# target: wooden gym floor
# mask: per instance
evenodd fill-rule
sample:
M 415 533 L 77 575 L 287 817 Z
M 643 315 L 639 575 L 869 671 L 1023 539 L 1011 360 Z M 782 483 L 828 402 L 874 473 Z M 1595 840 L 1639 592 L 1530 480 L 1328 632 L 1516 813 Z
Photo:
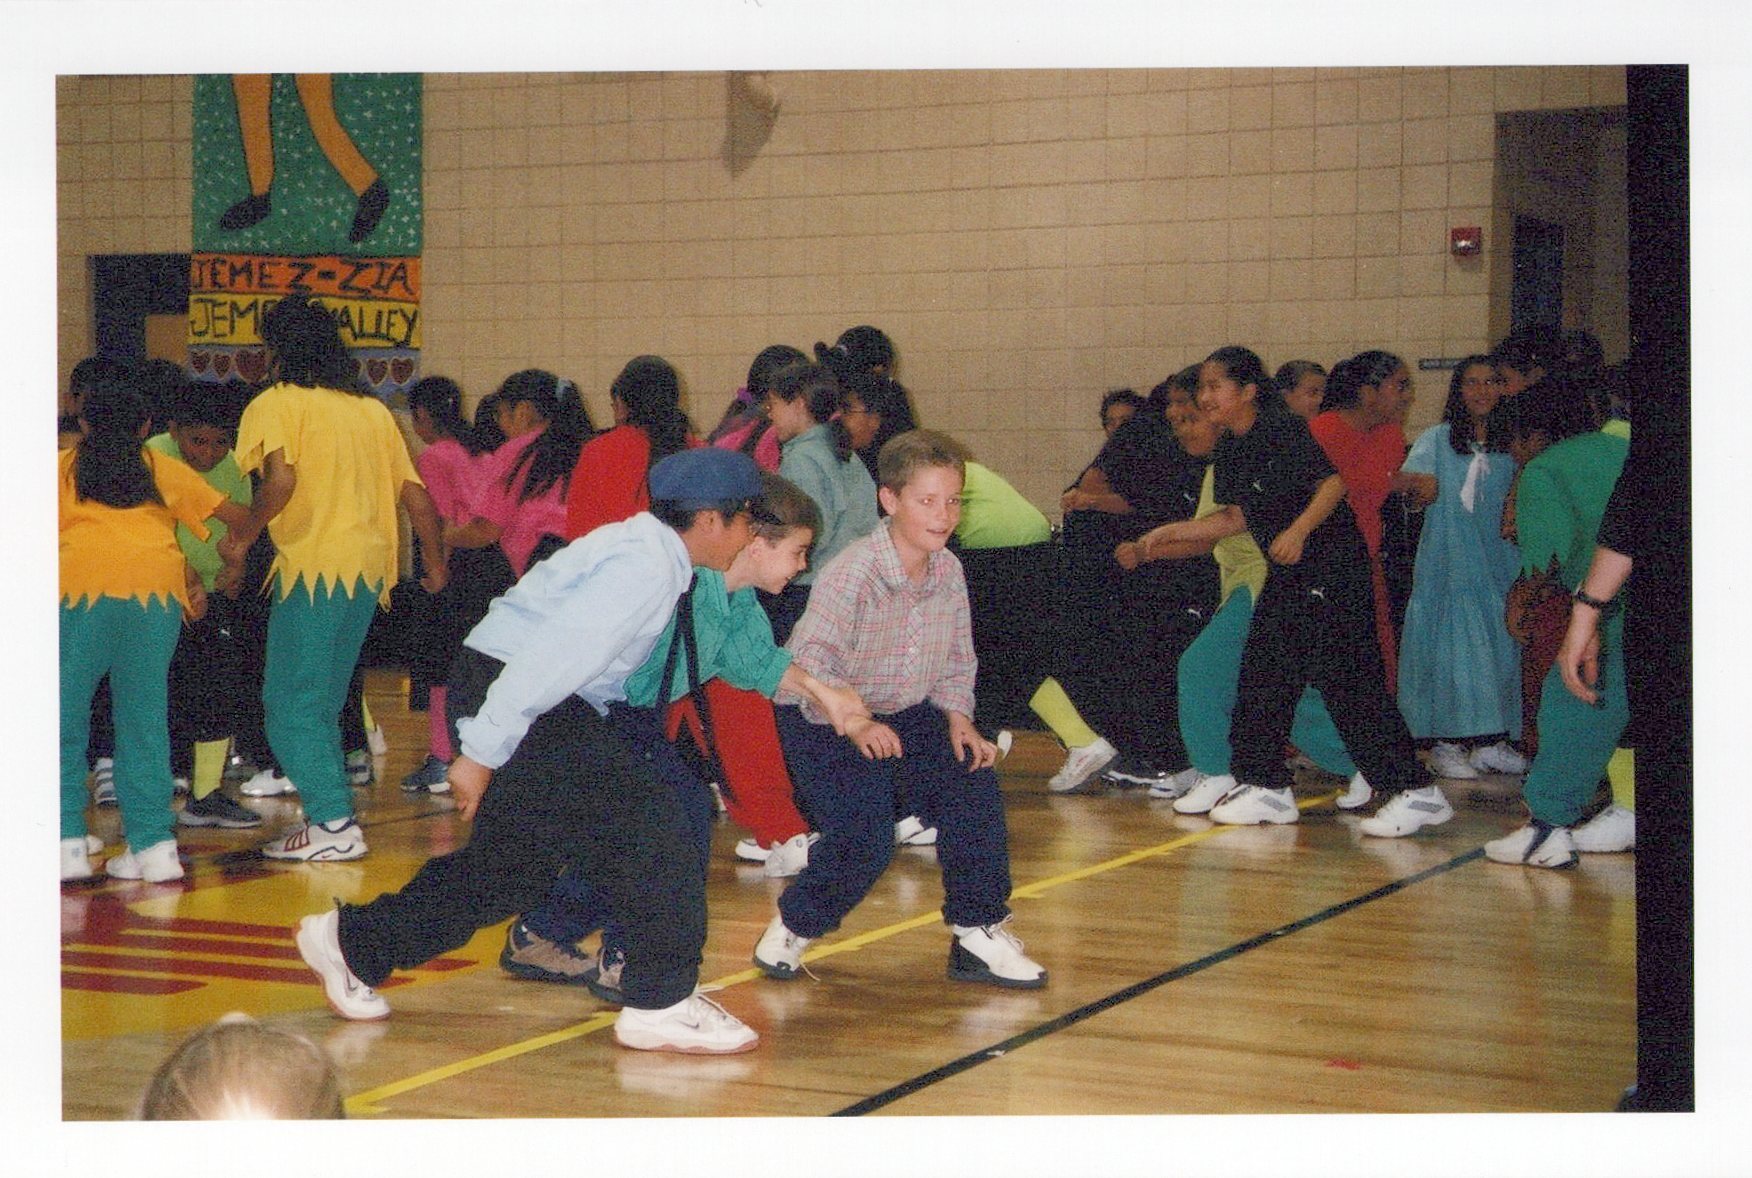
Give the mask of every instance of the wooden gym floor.
M 704 984 L 763 1036 L 758 1051 L 735 1057 L 680 1057 L 619 1050 L 609 1032 L 614 1013 L 581 989 L 512 980 L 497 967 L 503 924 L 383 989 L 395 1012 L 386 1023 L 350 1025 L 331 1016 L 288 931 L 301 915 L 401 886 L 425 858 L 455 848 L 468 834 L 447 799 L 404 795 L 396 783 L 424 754 L 424 715 L 407 712 L 403 676 L 372 671 L 367 699 L 391 739 L 373 788 L 355 791 L 372 850 L 359 863 L 279 866 L 254 853 L 265 832 L 179 831 L 189 878 L 174 886 L 99 880 L 61 889 L 63 1117 L 71 1121 L 127 1119 L 155 1066 L 192 1030 L 234 1009 L 310 1036 L 336 1058 L 354 1118 L 921 1116 L 940 1115 L 1589 1111 L 1611 1109 L 1635 1071 L 1633 857 L 1589 856 L 1567 873 L 1505 867 L 1481 859 L 1480 844 L 1520 823 L 1513 780 L 1448 784 L 1458 816 L 1409 840 L 1366 840 L 1331 804 L 1334 783 L 1305 782 L 1299 826 L 1219 829 L 1136 792 L 1054 797 L 1044 787 L 1063 755 L 1047 735 L 1022 732 L 1001 771 L 1010 823 L 1016 931 L 1052 975 L 1045 991 L 1014 992 L 947 982 L 935 851 L 905 848 L 868 899 L 806 958 L 817 976 L 783 984 L 759 977 L 748 957 L 783 885 L 730 855 L 739 830 L 724 823 L 714 832 Z M 272 832 L 294 822 L 297 801 L 257 800 Z M 118 817 L 106 808 L 93 826 L 114 848 Z

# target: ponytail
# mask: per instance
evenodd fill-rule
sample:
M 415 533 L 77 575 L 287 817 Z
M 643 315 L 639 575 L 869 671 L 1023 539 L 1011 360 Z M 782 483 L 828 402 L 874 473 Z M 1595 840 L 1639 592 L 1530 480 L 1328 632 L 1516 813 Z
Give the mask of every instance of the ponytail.
M 515 373 L 502 384 L 496 395 L 502 404 L 532 403 L 548 422 L 545 430 L 522 452 L 505 476 L 505 486 L 512 489 L 521 475 L 525 479 L 518 500 L 523 503 L 541 496 L 557 485 L 565 493 L 584 441 L 595 432 L 576 384 L 543 370 L 530 369 Z
M 165 503 L 144 456 L 139 430 L 150 420 L 145 401 L 125 369 L 96 376 L 86 395 L 81 414 L 88 429 L 76 448 L 73 469 L 76 496 L 79 501 L 92 500 L 114 508 L 131 508 L 148 502 Z
M 642 429 L 650 443 L 649 465 L 654 465 L 663 458 L 685 449 L 693 432 L 692 423 L 680 407 L 679 378 L 674 368 L 661 357 L 646 354 L 629 361 L 611 385 L 611 394 L 627 408 L 627 423 Z

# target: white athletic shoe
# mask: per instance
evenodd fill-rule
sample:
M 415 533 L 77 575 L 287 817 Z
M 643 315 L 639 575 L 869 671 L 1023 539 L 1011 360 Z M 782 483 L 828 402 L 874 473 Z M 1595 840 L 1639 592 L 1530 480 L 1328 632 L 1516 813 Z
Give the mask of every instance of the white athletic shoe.
M 371 756 L 376 757 L 386 756 L 389 750 L 386 734 L 381 724 L 375 724 L 367 733 L 367 747 Z
M 1613 803 L 1572 832 L 1574 847 L 1578 852 L 1593 853 L 1613 853 L 1633 850 L 1635 845 L 1635 812 Z
M 810 848 L 820 835 L 806 832 L 772 845 L 764 864 L 764 875 L 768 878 L 788 878 L 798 874 L 807 866 Z
M 1352 775 L 1347 785 L 1346 791 L 1337 797 L 1335 804 L 1340 810 L 1354 810 L 1368 804 L 1374 792 L 1360 771 Z
M 1046 986 L 1048 971 L 1025 955 L 1022 942 L 1006 928 L 1010 916 L 994 925 L 975 927 L 951 926 L 954 937 L 951 944 L 946 976 L 951 980 L 977 982 L 1018 989 L 1037 989 Z
M 1430 751 L 1429 767 L 1436 776 L 1446 779 L 1457 779 L 1461 780 L 1476 779 L 1479 775 L 1478 769 L 1469 761 L 1467 752 L 1462 746 L 1447 742 L 1436 742 Z
M 296 792 L 296 788 L 288 777 L 278 771 L 264 769 L 257 772 L 239 786 L 239 794 L 250 797 L 263 797 L 278 796 Z
M 935 826 L 926 827 L 916 815 L 909 815 L 895 824 L 895 841 L 898 845 L 911 846 L 930 846 L 937 842 L 938 832 Z
M 734 855 L 739 859 L 750 862 L 764 863 L 771 854 L 770 849 L 761 846 L 757 839 L 750 837 L 739 840 L 734 847 Z
M 175 839 L 165 839 L 136 853 L 126 849 L 120 854 L 110 858 L 106 864 L 106 873 L 114 878 L 155 883 L 175 881 L 184 878 L 184 870 L 178 857 Z
M 1273 789 L 1255 785 L 1245 785 L 1227 795 L 1208 812 L 1211 821 L 1226 825 L 1287 824 L 1299 821 L 1299 811 L 1290 788 Z
M 1483 847 L 1486 857 L 1496 862 L 1557 869 L 1573 867 L 1579 861 L 1570 827 L 1548 825 L 1534 820 L 1527 825 L 1506 836 L 1486 843 Z
M 94 855 L 102 852 L 104 848 L 104 843 L 102 839 L 93 833 L 88 833 L 84 839 L 86 850 L 88 855 Z
M 1065 763 L 1048 781 L 1048 789 L 1052 792 L 1063 793 L 1075 791 L 1104 769 L 1118 754 L 1117 749 L 1103 738 L 1097 737 L 1092 743 L 1068 748 Z
M 758 1033 L 698 991 L 688 998 L 670 1007 L 652 1010 L 623 1006 L 615 1024 L 615 1038 L 622 1046 L 636 1050 L 676 1052 L 690 1054 L 732 1054 L 753 1050 L 759 1043 Z
M 1362 820 L 1357 827 L 1362 833 L 1373 837 L 1394 838 L 1408 836 L 1424 826 L 1440 825 L 1454 817 L 1454 810 L 1437 785 L 1430 785 L 1393 794 L 1372 816 Z
M 81 836 L 60 840 L 61 880 L 65 882 L 92 878 L 93 874 L 86 837 Z
M 304 917 L 297 927 L 295 941 L 302 959 L 321 980 L 325 997 L 332 1010 L 342 1018 L 358 1021 L 374 1021 L 388 1018 L 390 1005 L 370 987 L 364 984 L 348 967 L 338 941 L 338 910 L 332 910 Z
M 1230 792 L 1239 788 L 1236 778 L 1230 774 L 1220 774 L 1206 777 L 1173 802 L 1174 811 L 1181 814 L 1206 814 Z
M 802 970 L 802 954 L 811 940 L 791 933 L 784 923 L 782 914 L 776 914 L 758 942 L 753 955 L 754 964 L 769 977 L 779 980 L 791 980 Z
M 99 757 L 94 760 L 92 772 L 94 790 L 93 795 L 94 804 L 101 806 L 117 805 L 117 800 L 114 782 L 114 765 L 112 757 Z
M 339 830 L 332 830 L 320 823 L 307 823 L 262 847 L 262 854 L 271 859 L 309 861 L 346 861 L 362 858 L 368 850 L 362 831 L 355 818 L 349 817 Z
M 1174 799 L 1183 796 L 1209 776 L 1194 767 L 1189 767 L 1166 778 L 1152 783 L 1148 789 L 1148 796 L 1160 799 Z
M 1479 771 L 1512 775 L 1526 774 L 1530 760 L 1505 741 L 1500 741 L 1492 745 L 1475 748 L 1470 755 L 1469 760 L 1472 766 Z

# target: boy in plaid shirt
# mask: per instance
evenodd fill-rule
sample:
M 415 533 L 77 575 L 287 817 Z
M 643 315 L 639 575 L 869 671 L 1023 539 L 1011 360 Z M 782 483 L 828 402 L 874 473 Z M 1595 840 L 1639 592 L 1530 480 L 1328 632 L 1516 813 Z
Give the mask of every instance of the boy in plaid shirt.
M 879 500 L 889 517 L 875 531 L 850 545 L 824 568 L 788 644 L 798 666 L 828 685 L 851 687 L 875 715 L 854 721 L 840 737 L 811 703 L 782 690 L 776 698 L 779 730 L 800 803 L 821 835 L 804 870 L 779 899 L 779 910 L 754 950 L 754 963 L 775 980 L 796 977 L 808 942 L 834 930 L 875 884 L 894 853 L 893 808 L 897 790 L 904 789 L 926 826 L 935 825 L 945 892 L 943 916 L 953 929 L 947 972 L 950 979 L 1029 989 L 1045 986 L 1046 974 L 1007 929 L 1011 885 L 1006 826 L 994 763 L 998 752 L 973 726 L 975 668 L 966 586 L 958 559 L 944 549 L 959 520 L 965 451 L 942 434 L 917 429 L 889 440 L 878 457 Z

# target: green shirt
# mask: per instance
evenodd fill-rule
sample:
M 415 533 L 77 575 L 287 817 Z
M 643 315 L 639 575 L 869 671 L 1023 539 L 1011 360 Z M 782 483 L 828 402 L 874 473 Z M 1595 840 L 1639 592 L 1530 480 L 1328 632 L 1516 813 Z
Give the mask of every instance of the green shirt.
M 218 542 L 228 534 L 228 528 L 220 519 L 208 519 L 209 538 L 203 541 L 197 538 L 185 524 L 177 523 L 176 536 L 185 558 L 200 578 L 206 590 L 212 591 L 222 563 L 217 550 Z M 210 471 L 197 473 L 211 486 L 242 506 L 250 506 L 253 501 L 251 484 L 239 467 L 232 452 L 228 452 Z M 159 453 L 186 462 L 172 435 L 167 432 L 153 436 L 145 442 L 145 446 Z
M 963 549 L 974 550 L 1019 547 L 1047 542 L 1051 537 L 1051 526 L 1047 517 L 998 474 L 978 463 L 969 461 L 965 465 L 961 520 L 955 533 Z
M 728 594 L 722 572 L 696 566 L 692 594 L 693 632 L 701 682 L 717 677 L 735 687 L 756 691 L 771 698 L 792 659 L 791 652 L 774 645 L 771 626 L 751 587 Z M 672 616 L 648 658 L 626 679 L 625 692 L 628 703 L 644 707 L 655 706 L 664 665 L 675 634 L 676 620 Z M 671 687 L 665 703 L 689 694 L 688 673 L 685 652 L 677 652 Z
M 1212 554 L 1218 565 L 1220 574 L 1220 601 L 1226 601 L 1235 589 L 1245 586 L 1249 588 L 1256 602 L 1261 593 L 1268 573 L 1267 562 L 1255 539 L 1247 530 L 1216 541 Z M 1193 519 L 1199 519 L 1213 514 L 1218 508 L 1214 498 L 1214 467 L 1207 466 L 1202 483 L 1198 504 Z
M 1572 590 L 1581 583 L 1591 562 L 1600 522 L 1628 452 L 1628 441 L 1610 434 L 1595 432 L 1575 436 L 1554 444 L 1529 462 L 1520 474 L 1516 498 L 1516 528 L 1524 572 L 1543 572 L 1555 558 L 1564 587 Z

